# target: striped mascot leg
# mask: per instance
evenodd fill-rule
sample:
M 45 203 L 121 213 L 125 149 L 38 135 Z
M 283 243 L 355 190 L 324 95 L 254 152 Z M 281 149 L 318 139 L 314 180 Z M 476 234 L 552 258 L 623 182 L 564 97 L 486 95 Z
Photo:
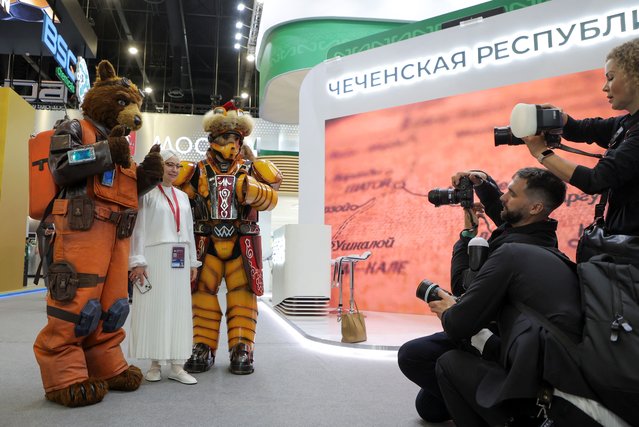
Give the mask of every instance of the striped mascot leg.
M 257 306 L 257 298 L 250 288 L 243 264 L 242 257 L 238 257 L 226 263 L 227 307 L 226 314 L 227 318 L 228 344 L 231 362 L 230 367 L 231 372 L 238 375 L 249 374 L 253 372 L 253 351 L 258 311 Z

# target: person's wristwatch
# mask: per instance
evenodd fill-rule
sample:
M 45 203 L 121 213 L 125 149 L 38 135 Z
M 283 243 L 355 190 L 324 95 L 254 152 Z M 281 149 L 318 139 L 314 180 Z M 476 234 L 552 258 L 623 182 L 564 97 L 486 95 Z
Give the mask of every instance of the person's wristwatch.
M 544 151 L 537 157 L 537 159 L 539 162 L 539 163 L 543 165 L 543 161 L 548 157 L 555 154 L 553 150 L 552 149 L 548 149 Z

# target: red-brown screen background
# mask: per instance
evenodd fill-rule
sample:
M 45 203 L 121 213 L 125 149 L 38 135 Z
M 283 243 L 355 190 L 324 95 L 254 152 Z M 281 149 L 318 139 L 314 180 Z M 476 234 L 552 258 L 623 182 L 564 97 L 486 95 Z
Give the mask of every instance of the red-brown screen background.
M 511 109 L 518 103 L 537 104 L 551 102 L 576 118 L 614 115 L 600 89 L 603 84 L 603 70 L 584 72 L 365 113 L 326 121 L 326 143 L 325 222 L 332 226 L 332 257 L 371 250 L 372 256 L 366 261 L 360 262 L 356 268 L 355 293 L 359 309 L 375 311 L 424 314 L 429 312 L 425 303 L 415 298 L 415 288 L 425 277 L 450 289 L 450 260 L 452 247 L 463 227 L 463 211 L 458 205 L 435 207 L 427 201 L 427 192 L 434 188 L 449 188 L 452 174 L 461 170 L 478 169 L 487 171 L 504 189 L 515 171 L 524 166 L 540 166 L 524 146 L 494 146 L 493 127 L 508 125 Z M 567 202 L 553 213 L 552 217 L 558 220 L 560 249 L 573 258 L 581 227 L 590 223 L 594 212 L 593 198 L 568 185 Z M 563 156 L 585 166 L 593 166 L 597 159 L 561 152 Z M 604 151 L 595 145 L 571 144 L 577 148 L 598 153 Z M 483 220 L 480 224 L 480 234 L 487 238 L 490 232 Z M 344 302 L 348 301 L 348 280 L 344 280 Z M 337 304 L 337 289 L 332 290 L 332 304 Z

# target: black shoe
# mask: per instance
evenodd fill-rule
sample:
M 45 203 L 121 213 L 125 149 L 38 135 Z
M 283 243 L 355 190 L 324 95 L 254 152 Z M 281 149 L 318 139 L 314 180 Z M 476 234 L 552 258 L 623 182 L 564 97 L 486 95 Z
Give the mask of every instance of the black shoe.
M 236 344 L 231 351 L 230 358 L 230 370 L 233 374 L 242 375 L 250 374 L 254 372 L 253 363 L 253 352 L 246 343 L 239 342 L 241 343 Z
M 196 343 L 193 347 L 192 354 L 191 356 L 184 365 L 184 370 L 190 373 L 199 373 L 207 371 L 213 366 L 215 357 L 212 353 L 210 348 L 207 344 L 201 343 Z

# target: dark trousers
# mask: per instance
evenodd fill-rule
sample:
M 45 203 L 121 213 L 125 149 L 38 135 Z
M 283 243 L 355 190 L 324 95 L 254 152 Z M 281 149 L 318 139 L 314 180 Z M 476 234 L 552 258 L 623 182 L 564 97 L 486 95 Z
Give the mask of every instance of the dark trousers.
M 479 405 L 476 400 L 476 391 L 487 370 L 487 364 L 495 362 L 487 362 L 475 355 L 462 351 L 454 350 L 446 353 L 438 360 L 436 368 L 436 376 L 446 405 L 457 427 L 486 426 L 504 425 L 508 418 L 508 413 L 500 407 L 484 408 Z
M 509 425 L 516 426 L 539 426 L 544 421 L 536 418 L 540 408 L 535 405 L 536 399 L 511 399 L 489 408 L 481 407 L 476 400 L 477 389 L 492 362 L 486 361 L 477 356 L 464 351 L 454 350 L 446 353 L 438 360 L 436 368 L 436 376 L 446 405 L 457 427 L 466 427 L 503 425 L 510 419 Z M 572 404 L 560 398 L 554 397 L 548 415 L 554 422 L 553 427 L 595 427 L 600 425 Z
M 444 331 L 432 335 L 415 339 L 407 342 L 401 346 L 398 352 L 398 362 L 400 369 L 408 379 L 418 385 L 421 389 L 418 394 L 415 403 L 417 411 L 421 418 L 428 422 L 442 422 L 451 419 L 439 387 L 435 370 L 437 360 L 440 356 L 456 347 Z

